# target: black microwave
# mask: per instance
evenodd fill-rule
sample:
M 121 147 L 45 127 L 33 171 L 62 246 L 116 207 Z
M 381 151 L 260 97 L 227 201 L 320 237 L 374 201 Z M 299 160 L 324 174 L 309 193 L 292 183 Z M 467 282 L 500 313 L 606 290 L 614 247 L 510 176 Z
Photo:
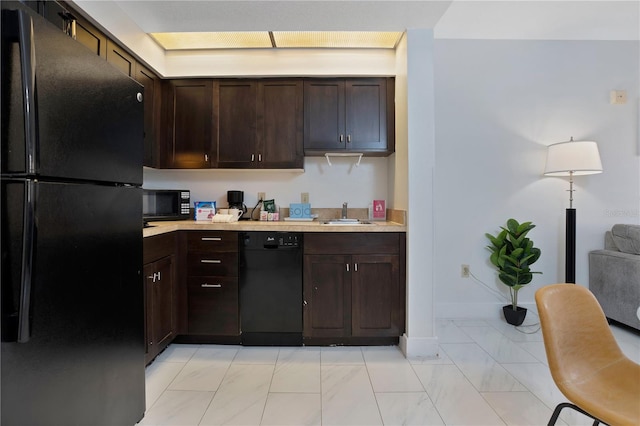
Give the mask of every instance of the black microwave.
M 190 217 L 190 190 L 171 190 L 149 189 L 143 189 L 143 219 L 147 221 L 172 220 L 184 220 Z

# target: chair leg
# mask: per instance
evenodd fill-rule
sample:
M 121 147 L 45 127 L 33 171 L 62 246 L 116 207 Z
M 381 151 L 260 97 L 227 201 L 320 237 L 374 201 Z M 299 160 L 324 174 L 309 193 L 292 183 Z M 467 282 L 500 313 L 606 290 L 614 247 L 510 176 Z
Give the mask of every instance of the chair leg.
M 593 426 L 597 426 L 601 423 L 605 425 L 607 424 L 588 413 L 579 407 L 571 403 L 559 403 L 556 407 L 548 423 L 548 426 L 554 426 L 559 416 L 562 409 L 568 407 L 573 409 L 593 419 Z

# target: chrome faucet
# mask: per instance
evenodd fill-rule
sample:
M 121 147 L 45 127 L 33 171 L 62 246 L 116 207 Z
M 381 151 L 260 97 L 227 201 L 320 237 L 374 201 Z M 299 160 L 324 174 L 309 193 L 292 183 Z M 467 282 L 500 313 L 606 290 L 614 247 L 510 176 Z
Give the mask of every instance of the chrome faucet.
M 347 217 L 347 209 L 348 203 L 346 202 L 344 202 L 342 206 L 342 212 L 341 217 L 342 219 L 346 219 Z

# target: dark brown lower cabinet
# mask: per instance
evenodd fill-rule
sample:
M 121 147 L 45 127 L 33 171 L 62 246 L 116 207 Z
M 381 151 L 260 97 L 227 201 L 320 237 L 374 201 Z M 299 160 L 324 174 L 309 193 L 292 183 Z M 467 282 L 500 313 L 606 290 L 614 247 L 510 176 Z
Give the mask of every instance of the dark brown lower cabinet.
M 143 269 L 145 280 L 145 361 L 149 364 L 176 336 L 176 265 L 174 252 L 175 244 L 175 237 L 173 233 L 144 239 L 144 258 L 145 263 Z
M 238 255 L 238 233 L 225 231 L 188 231 L 186 235 L 186 332 L 187 336 L 202 336 L 201 341 L 207 341 L 206 336 L 240 336 L 239 321 Z
M 204 277 L 190 276 L 188 280 L 188 330 L 191 335 L 207 335 L 230 336 L 238 335 L 239 324 L 238 281 L 236 277 Z
M 304 336 L 313 337 L 345 337 L 351 335 L 351 277 L 346 268 L 350 261 L 350 256 L 332 255 L 304 255 L 304 266 L 303 291 L 305 303 L 303 327 L 304 327 Z
M 393 233 L 339 233 L 333 234 L 321 233 L 305 235 L 304 278 L 304 336 L 306 343 L 331 344 L 364 344 L 389 343 L 388 337 L 395 341 L 404 331 L 405 302 L 404 267 L 404 235 Z

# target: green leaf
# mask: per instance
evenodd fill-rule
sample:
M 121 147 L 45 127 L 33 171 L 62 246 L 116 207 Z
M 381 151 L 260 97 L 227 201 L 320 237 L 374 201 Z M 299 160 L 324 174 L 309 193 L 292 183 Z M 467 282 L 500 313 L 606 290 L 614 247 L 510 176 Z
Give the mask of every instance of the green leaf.
M 530 230 L 536 226 L 531 224 L 533 223 L 531 222 L 524 222 L 518 226 L 517 229 L 517 233 L 520 234 L 521 234 Z
M 509 219 L 507 222 L 507 227 L 510 233 L 515 234 L 517 233 L 518 226 L 519 226 L 518 222 L 514 219 Z
M 511 253 L 511 257 L 518 259 L 523 253 L 524 251 L 524 249 L 520 247 L 518 247 Z

